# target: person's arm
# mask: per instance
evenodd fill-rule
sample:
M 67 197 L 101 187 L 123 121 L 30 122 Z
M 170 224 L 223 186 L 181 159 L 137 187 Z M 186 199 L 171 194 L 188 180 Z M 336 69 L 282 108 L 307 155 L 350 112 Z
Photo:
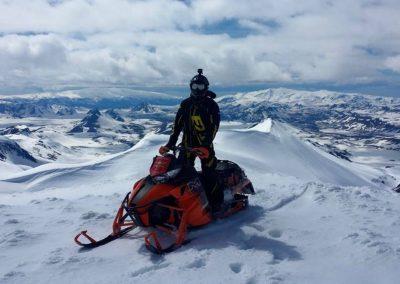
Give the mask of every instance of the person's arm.
M 182 105 L 181 105 L 176 115 L 174 124 L 173 128 L 173 132 L 170 136 L 168 143 L 165 146 L 169 148 L 171 148 L 176 145 L 176 143 L 179 137 L 180 132 L 182 131 L 184 122 L 183 121 L 183 113 L 184 113 Z
M 203 146 L 209 147 L 212 143 L 214 139 L 219 128 L 220 122 L 220 112 L 218 104 L 214 101 L 210 104 L 210 111 L 209 113 L 210 117 L 209 119 L 210 123 L 207 128 L 206 135 Z

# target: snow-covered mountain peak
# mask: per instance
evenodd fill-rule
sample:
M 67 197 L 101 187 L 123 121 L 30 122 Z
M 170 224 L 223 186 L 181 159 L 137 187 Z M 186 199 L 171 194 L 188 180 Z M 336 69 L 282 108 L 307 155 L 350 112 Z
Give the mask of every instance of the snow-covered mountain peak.
M 271 118 L 268 118 L 263 121 L 259 123 L 248 129 L 250 131 L 257 131 L 265 133 L 270 133 L 273 125 L 273 122 Z
M 295 135 L 297 129 L 283 122 L 275 121 L 268 119 L 253 127 L 248 129 L 233 129 L 219 132 L 216 137 L 215 146 L 219 158 L 233 155 L 234 159 L 240 159 L 246 168 L 252 168 L 260 173 L 278 173 L 285 176 L 297 178 L 306 181 L 317 181 L 327 183 L 343 185 L 363 186 L 367 185 L 372 186 L 376 186 L 372 180 L 378 178 L 380 174 L 379 171 L 370 168 L 355 164 L 329 154 L 322 150 L 307 142 L 303 141 Z M 389 185 L 394 186 L 394 183 Z
M 143 102 L 134 107 L 132 107 L 132 111 L 134 112 L 149 113 L 154 113 L 160 110 L 156 107 L 148 103 Z
M 69 133 L 93 132 L 97 132 L 97 128 L 100 126 L 99 123 L 99 119 L 102 115 L 98 109 L 92 109 L 90 110 L 89 110 L 84 118 L 69 131 Z
M 106 111 L 105 114 L 109 116 L 109 117 L 118 121 L 123 122 L 125 121 L 123 117 L 114 109 L 110 109 Z
M 101 115 L 100 111 L 96 108 L 89 110 L 86 115 L 86 117 L 99 117 Z
M 74 133 L 91 132 L 95 133 L 99 131 L 100 128 L 110 128 L 118 126 L 122 122 L 124 122 L 123 118 L 114 110 L 109 110 L 104 112 L 105 115 L 96 108 L 88 111 L 85 117 L 70 130 L 69 133 Z

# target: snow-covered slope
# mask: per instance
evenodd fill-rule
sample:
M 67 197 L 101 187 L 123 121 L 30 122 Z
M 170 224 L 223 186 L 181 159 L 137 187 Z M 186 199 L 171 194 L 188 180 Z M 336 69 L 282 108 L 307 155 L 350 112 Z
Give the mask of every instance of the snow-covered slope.
M 40 165 L 40 162 L 38 161 L 25 150 L 18 145 L 15 141 L 11 140 L 4 136 L 0 136 L 0 178 L 4 178 L 22 170 Z
M 11 140 L 4 136 L 0 136 L 0 160 L 7 161 L 17 164 L 32 166 L 37 164 L 37 162 L 28 152 L 23 149 L 15 142 Z
M 216 146 L 221 145 L 220 153 L 244 162 L 245 168 L 249 168 L 258 171 L 257 177 L 261 177 L 264 173 L 272 173 L 296 177 L 303 180 L 310 180 L 342 185 L 354 185 L 359 186 L 366 185 L 370 185 L 373 178 L 379 175 L 379 171 L 359 165 L 337 158 L 322 151 L 308 143 L 302 141 L 293 135 L 293 129 L 286 124 L 278 122 L 273 122 L 269 119 L 247 130 L 243 134 L 243 130 L 237 131 L 233 130 L 220 133 L 216 140 Z
M 216 222 L 204 228 L 190 233 L 192 242 L 173 253 L 163 256 L 152 256 L 144 247 L 140 232 L 91 251 L 80 251 L 73 242 L 73 236 L 83 228 L 88 228 L 97 238 L 110 233 L 113 216 L 120 202 L 135 180 L 145 175 L 157 148 L 168 140 L 166 135 L 148 134 L 130 150 L 98 161 L 77 165 L 48 164 L 11 177 L 0 184 L 0 257 L 8 260 L 0 266 L 0 280 L 6 283 L 71 283 L 161 283 L 188 283 L 396 283 L 399 276 L 398 265 L 400 258 L 400 209 L 399 196 L 388 190 L 389 186 L 372 182 L 387 174 L 383 170 L 364 166 L 331 156 L 294 136 L 292 127 L 280 122 L 267 121 L 250 129 L 223 129 L 218 133 L 215 145 L 218 158 L 233 160 L 243 167 L 254 184 L 257 194 L 251 197 L 249 209 L 226 220 Z

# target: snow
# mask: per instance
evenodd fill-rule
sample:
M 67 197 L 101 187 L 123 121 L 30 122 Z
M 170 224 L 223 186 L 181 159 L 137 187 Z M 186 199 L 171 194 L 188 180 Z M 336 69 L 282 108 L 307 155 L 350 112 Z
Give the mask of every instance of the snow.
M 135 181 L 146 174 L 158 147 L 166 142 L 168 136 L 150 133 L 132 148 L 124 152 L 81 164 L 46 164 L 22 173 L 17 173 L 0 182 L 0 259 L 7 259 L 0 267 L 0 283 L 184 283 L 190 282 L 201 283 L 397 283 L 400 275 L 398 268 L 400 257 L 400 197 L 389 190 L 389 186 L 372 181 L 386 175 L 382 168 L 338 159 L 295 137 L 293 128 L 283 123 L 268 120 L 245 131 L 230 126 L 219 131 L 215 143 L 218 158 L 235 161 L 244 168 L 255 187 L 257 194 L 250 197 L 250 208 L 225 220 L 217 221 L 202 229 L 190 232 L 191 242 L 173 253 L 162 256 L 151 255 L 144 247 L 140 231 L 102 247 L 89 251 L 82 251 L 73 242 L 74 235 L 86 227 L 97 239 L 110 233 L 113 217 L 120 203 Z
M 286 124 L 273 121 L 269 119 L 243 132 L 243 130 L 238 131 L 232 130 L 221 132 L 217 137 L 215 143 L 216 147 L 221 146 L 220 153 L 232 157 L 234 161 L 238 160 L 243 161 L 243 167 L 247 169 L 258 170 L 257 176 L 262 176 L 267 172 L 288 176 L 295 177 L 302 180 L 313 181 L 317 180 L 323 182 L 341 185 L 353 185 L 358 186 L 371 185 L 371 178 L 380 174 L 379 170 L 374 169 L 361 165 L 353 164 L 328 154 L 316 148 L 310 144 L 302 141 L 293 135 L 294 130 Z M 252 160 L 247 158 L 252 156 Z
M 12 163 L 5 162 L 0 160 L 0 179 L 3 179 L 8 177 L 18 172 L 22 172 L 25 168 L 24 167 L 20 165 L 16 165 Z
M 39 163 L 26 151 L 20 147 L 18 143 L 4 136 L 0 136 L 0 159 L 11 164 L 17 165 L 22 168 L 23 166 L 30 167 L 37 166 Z

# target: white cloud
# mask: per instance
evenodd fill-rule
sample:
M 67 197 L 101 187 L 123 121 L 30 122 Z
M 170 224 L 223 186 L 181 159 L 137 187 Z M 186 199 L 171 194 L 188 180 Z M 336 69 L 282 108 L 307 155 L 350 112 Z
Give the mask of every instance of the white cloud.
M 40 35 L 29 37 L 23 37 L 16 35 L 9 35 L 0 38 L 0 73 L 4 82 L 10 83 L 22 81 L 32 81 L 33 77 L 37 79 L 38 83 L 47 81 L 46 78 L 53 78 L 59 74 L 60 70 L 66 63 L 67 51 L 65 47 L 57 37 L 52 35 Z
M 38 84 L 122 83 L 133 84 L 186 84 L 197 67 L 203 67 L 212 83 L 227 84 L 240 84 L 252 82 L 305 82 L 361 83 L 388 79 L 381 70 L 388 69 L 399 72 L 399 59 L 395 55 L 400 49 L 400 23 L 398 15 L 400 2 L 360 0 L 350 1 L 296 1 L 292 0 L 274 1 L 255 1 L 201 0 L 191 2 L 159 0 L 145 1 L 113 0 L 86 0 L 53 1 L 33 0 L 0 0 L 0 62 L 0 83 L 5 84 L 33 83 Z M 245 37 L 233 38 L 226 34 L 219 34 L 211 29 L 217 25 L 223 25 L 225 20 L 234 20 L 240 26 L 254 31 Z
M 390 57 L 385 60 L 385 66 L 391 70 L 396 72 L 400 73 L 400 55 L 395 56 L 391 57 Z

